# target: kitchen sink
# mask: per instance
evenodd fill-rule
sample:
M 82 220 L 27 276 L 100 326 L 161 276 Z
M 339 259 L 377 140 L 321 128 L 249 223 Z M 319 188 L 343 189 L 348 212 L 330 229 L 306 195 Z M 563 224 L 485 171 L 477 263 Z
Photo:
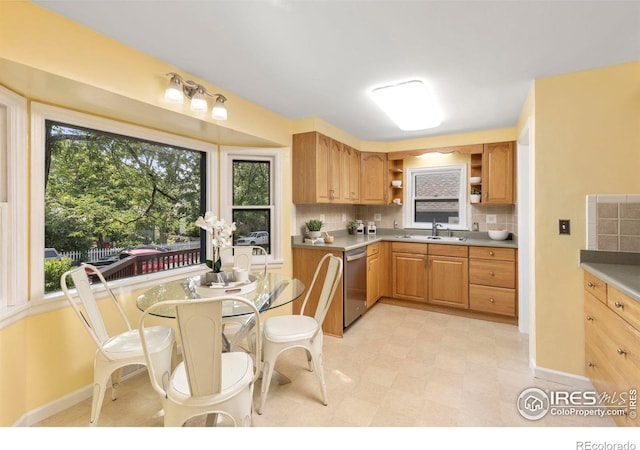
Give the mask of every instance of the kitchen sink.
M 429 241 L 452 242 L 461 241 L 465 241 L 467 237 L 442 236 L 420 235 L 412 235 L 406 234 L 408 235 L 399 235 L 395 238 L 412 240 Z

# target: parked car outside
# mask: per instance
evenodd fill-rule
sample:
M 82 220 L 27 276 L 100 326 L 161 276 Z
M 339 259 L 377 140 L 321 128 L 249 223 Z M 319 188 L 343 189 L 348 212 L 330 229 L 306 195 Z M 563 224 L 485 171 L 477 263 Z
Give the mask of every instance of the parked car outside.
M 87 263 L 97 267 L 101 267 L 109 265 L 126 258 L 130 256 L 153 254 L 159 253 L 166 252 L 166 249 L 158 246 L 152 245 L 142 245 L 122 250 L 117 254 L 104 258 L 95 261 L 91 261 Z
M 44 251 L 45 260 L 56 259 L 60 260 L 61 256 L 55 248 L 45 248 Z
M 267 245 L 269 242 L 269 233 L 266 231 L 255 231 L 257 232 L 252 232 L 248 235 L 237 240 L 236 245 Z

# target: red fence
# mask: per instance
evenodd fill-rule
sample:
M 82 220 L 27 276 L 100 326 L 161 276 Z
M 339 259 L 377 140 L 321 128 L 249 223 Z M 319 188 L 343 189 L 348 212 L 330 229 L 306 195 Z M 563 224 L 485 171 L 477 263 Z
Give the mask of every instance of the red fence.
M 143 274 L 158 272 L 185 266 L 190 266 L 200 264 L 200 248 L 173 251 L 154 254 L 130 256 L 114 263 L 100 268 L 101 271 L 106 280 L 115 280 Z

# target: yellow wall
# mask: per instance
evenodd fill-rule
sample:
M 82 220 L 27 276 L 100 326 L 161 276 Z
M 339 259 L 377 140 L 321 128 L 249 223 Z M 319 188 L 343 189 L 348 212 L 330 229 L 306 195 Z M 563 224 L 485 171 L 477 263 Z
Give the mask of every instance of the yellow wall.
M 535 283 L 536 357 L 538 366 L 580 375 L 584 374 L 584 356 L 582 271 L 579 267 L 579 250 L 586 248 L 586 194 L 603 194 L 640 193 L 640 180 L 638 173 L 640 166 L 640 62 L 630 63 L 541 79 L 535 82 Z M 558 235 L 558 219 L 571 219 L 571 235 Z
M 15 423 L 27 410 L 25 403 L 27 396 L 27 374 L 26 355 L 27 351 L 26 328 L 26 319 L 0 330 L 0 426 L 9 426 Z

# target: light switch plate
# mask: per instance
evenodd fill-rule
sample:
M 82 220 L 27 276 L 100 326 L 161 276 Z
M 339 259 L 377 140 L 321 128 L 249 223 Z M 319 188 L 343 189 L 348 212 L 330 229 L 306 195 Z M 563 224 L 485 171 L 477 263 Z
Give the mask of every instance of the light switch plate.
M 324 214 L 320 214 L 319 219 L 320 221 L 325 222 L 325 216 Z
M 497 216 L 494 214 L 490 214 L 486 215 L 486 222 L 489 224 L 496 224 L 497 222 Z
M 374 216 L 374 221 L 381 221 L 381 214 L 379 213 L 375 213 Z
M 347 217 L 345 213 L 343 213 L 342 216 L 342 222 L 346 222 L 347 221 Z

